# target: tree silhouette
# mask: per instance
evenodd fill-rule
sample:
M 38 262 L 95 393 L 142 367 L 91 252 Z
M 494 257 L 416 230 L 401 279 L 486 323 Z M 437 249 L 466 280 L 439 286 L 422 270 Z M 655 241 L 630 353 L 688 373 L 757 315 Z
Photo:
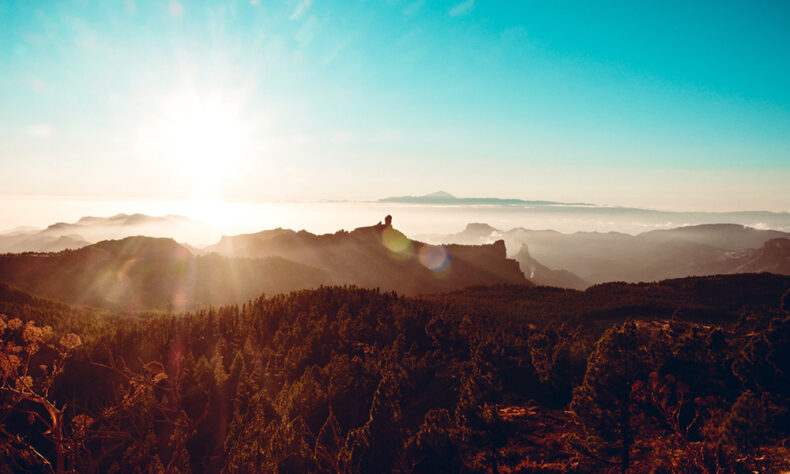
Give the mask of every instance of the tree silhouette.
M 0 434 L 4 435 L 0 443 L 0 450 L 8 463 L 22 470 L 42 468 L 59 473 L 74 468 L 76 452 L 80 447 L 86 431 L 94 419 L 84 415 L 74 417 L 67 427 L 64 415 L 64 406 L 57 403 L 50 394 L 56 377 L 64 371 L 66 361 L 82 344 L 81 337 L 71 333 L 62 336 L 58 342 L 53 341 L 53 329 L 49 326 L 38 327 L 32 320 L 24 323 L 19 319 L 0 314 Z M 48 445 L 54 447 L 54 455 L 48 450 Z M 27 425 L 22 421 L 24 417 L 28 421 Z M 54 456 L 54 465 L 50 460 Z
M 571 408 L 583 435 L 583 446 L 589 454 L 604 462 L 620 465 L 624 473 L 628 469 L 630 462 L 630 453 L 634 435 L 631 414 L 631 393 L 633 383 L 644 375 L 647 365 L 645 360 L 647 355 L 642 352 L 646 342 L 633 323 L 628 323 L 608 330 L 599 341 L 589 359 L 587 370 L 582 383 L 574 392 Z

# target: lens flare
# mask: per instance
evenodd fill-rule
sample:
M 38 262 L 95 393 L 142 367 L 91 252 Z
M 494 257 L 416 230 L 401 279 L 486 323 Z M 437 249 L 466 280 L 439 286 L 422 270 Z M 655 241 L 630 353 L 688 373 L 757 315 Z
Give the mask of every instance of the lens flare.
M 411 240 L 401 233 L 391 228 L 387 228 L 381 233 L 382 244 L 396 257 L 408 258 L 411 254 L 412 244 Z
M 421 249 L 419 256 L 420 262 L 429 269 L 435 272 L 442 272 L 448 269 L 450 264 L 450 256 L 444 246 L 426 246 Z
M 119 268 L 117 272 L 116 277 L 118 282 L 126 284 L 129 280 L 128 273 L 135 265 L 138 262 L 139 258 L 130 258 L 125 261 Z

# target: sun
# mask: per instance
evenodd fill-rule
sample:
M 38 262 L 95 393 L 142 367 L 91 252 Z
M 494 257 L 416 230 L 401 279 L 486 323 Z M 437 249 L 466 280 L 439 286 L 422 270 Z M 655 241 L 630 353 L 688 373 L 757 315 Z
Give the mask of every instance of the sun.
M 199 91 L 185 87 L 162 101 L 162 111 L 155 123 L 154 138 L 158 152 L 166 168 L 177 184 L 189 189 L 192 199 L 200 201 L 212 201 L 221 200 L 231 180 L 242 175 L 250 159 L 252 128 L 237 100 L 219 91 Z

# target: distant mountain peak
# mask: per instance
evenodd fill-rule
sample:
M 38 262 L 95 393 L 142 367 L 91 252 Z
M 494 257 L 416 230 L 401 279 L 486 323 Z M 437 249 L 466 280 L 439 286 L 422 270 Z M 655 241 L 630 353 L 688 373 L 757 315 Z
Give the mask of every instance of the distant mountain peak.
M 65 222 L 57 222 L 57 223 L 49 225 L 45 230 L 57 230 L 69 227 L 73 225 Z
M 383 198 L 378 200 L 378 202 L 385 202 L 421 204 L 467 205 L 570 205 L 590 205 L 585 203 L 565 203 L 553 201 L 531 201 L 519 199 L 507 199 L 486 197 L 478 198 L 473 197 L 469 198 L 460 198 L 441 190 L 433 193 L 420 196 L 400 196 Z
M 189 255 L 191 251 L 173 239 L 166 237 L 152 237 L 137 235 L 115 240 L 105 240 L 84 248 L 82 250 L 98 249 L 105 250 L 117 255 L 136 255 L 153 252 L 163 254 L 176 252 L 183 256 Z
M 453 195 L 445 191 L 440 190 L 433 193 L 428 194 L 423 196 L 425 198 L 434 198 L 451 199 L 455 199 L 457 198 Z
M 485 232 L 490 233 L 497 232 L 499 230 L 486 223 L 468 223 L 463 232 Z

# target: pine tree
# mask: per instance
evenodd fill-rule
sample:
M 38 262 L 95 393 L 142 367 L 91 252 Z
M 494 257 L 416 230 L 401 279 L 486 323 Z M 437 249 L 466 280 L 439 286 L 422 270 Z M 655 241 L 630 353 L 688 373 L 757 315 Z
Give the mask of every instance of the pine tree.
M 630 410 L 632 385 L 636 380 L 646 377 L 647 368 L 645 351 L 646 345 L 633 323 L 628 323 L 611 329 L 602 336 L 589 360 L 587 370 L 582 385 L 575 389 L 571 408 L 583 436 L 581 448 L 587 453 L 601 461 L 613 464 L 619 464 L 624 472 L 628 469 L 630 462 L 630 453 L 633 440 L 633 430 Z

